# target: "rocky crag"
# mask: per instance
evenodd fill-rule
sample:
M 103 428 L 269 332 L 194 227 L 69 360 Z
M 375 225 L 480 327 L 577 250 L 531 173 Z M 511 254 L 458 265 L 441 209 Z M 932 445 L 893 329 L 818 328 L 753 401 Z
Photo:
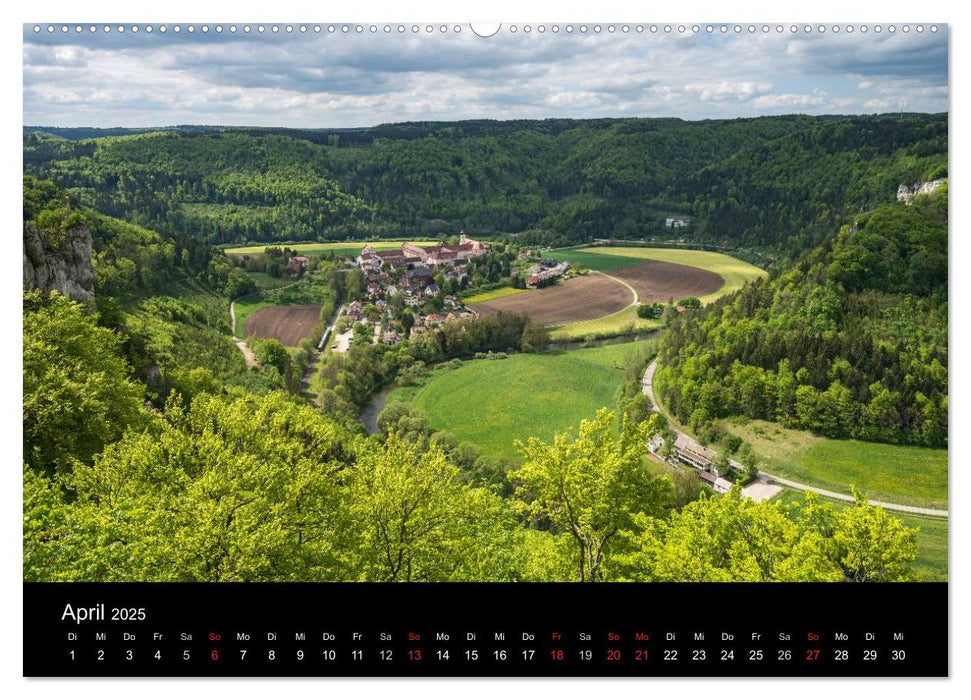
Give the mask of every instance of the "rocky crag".
M 92 260 L 92 237 L 89 229 L 82 225 L 53 235 L 25 222 L 23 236 L 23 279 L 24 289 L 39 289 L 45 292 L 56 290 L 73 299 L 83 302 L 92 302 L 94 298 L 95 275 Z

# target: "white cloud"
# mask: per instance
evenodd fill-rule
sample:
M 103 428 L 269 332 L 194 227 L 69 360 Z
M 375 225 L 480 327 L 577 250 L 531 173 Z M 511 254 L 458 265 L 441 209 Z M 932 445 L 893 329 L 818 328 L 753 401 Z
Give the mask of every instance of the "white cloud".
M 183 123 L 304 126 L 356 126 L 413 119 L 508 118 L 630 116 L 675 116 L 692 119 L 743 116 L 798 111 L 821 113 L 865 109 L 947 110 L 946 36 L 916 37 L 752 35 L 551 35 L 501 33 L 490 40 L 466 34 L 422 35 L 191 36 L 26 35 L 24 50 L 24 119 L 26 124 L 154 126 Z

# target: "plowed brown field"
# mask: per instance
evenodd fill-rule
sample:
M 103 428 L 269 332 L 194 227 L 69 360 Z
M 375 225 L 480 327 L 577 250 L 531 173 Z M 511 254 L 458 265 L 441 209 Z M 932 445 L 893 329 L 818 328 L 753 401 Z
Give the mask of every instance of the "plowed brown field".
M 484 316 L 505 312 L 525 313 L 535 321 L 550 326 L 599 318 L 621 310 L 633 302 L 632 293 L 623 285 L 600 274 L 591 274 L 562 281 L 556 285 L 496 299 L 471 306 Z
M 246 320 L 244 330 L 246 337 L 253 335 L 263 339 L 274 338 L 280 341 L 284 346 L 295 347 L 299 345 L 300 341 L 307 337 L 318 322 L 321 305 L 297 305 L 295 306 L 271 307 L 260 309 L 254 313 Z
M 715 292 L 723 286 L 724 281 L 721 276 L 713 272 L 690 266 L 660 261 L 649 261 L 629 267 L 611 270 L 608 274 L 624 281 L 637 290 L 640 303 L 666 302 L 670 299 L 677 300 L 688 297 L 701 297 Z

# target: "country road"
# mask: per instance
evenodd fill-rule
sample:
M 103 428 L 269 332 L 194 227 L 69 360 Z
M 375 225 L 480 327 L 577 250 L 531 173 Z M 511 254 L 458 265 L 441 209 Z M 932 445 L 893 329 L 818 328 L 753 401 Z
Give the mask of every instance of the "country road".
M 759 479 L 773 482 L 794 489 L 805 492 L 810 491 L 826 497 L 848 502 L 855 501 L 851 495 L 831 491 L 800 483 L 765 472 L 759 471 Z M 870 500 L 870 504 L 889 510 L 914 514 L 948 518 L 948 511 Z M 654 412 L 660 412 L 657 402 L 653 393 L 653 378 L 657 364 L 656 358 L 648 365 L 642 380 L 642 391 L 650 399 Z M 670 420 L 669 427 L 672 433 L 682 437 L 690 443 L 693 448 L 702 448 L 698 442 L 678 429 Z M 744 467 L 734 460 L 730 460 L 732 467 L 744 471 Z

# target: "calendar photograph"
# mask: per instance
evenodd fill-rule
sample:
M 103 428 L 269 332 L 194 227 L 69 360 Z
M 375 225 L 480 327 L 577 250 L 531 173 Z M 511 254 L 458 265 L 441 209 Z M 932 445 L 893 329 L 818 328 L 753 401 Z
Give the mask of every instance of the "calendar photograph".
M 948 581 L 948 27 L 944 24 L 286 24 L 201 23 L 23 25 L 23 577 L 25 584 L 349 584 L 518 584 L 609 584 L 622 597 L 626 586 L 706 584 L 922 584 Z M 726 585 L 706 594 L 715 607 L 739 597 Z M 71 605 L 57 620 L 99 613 Z

